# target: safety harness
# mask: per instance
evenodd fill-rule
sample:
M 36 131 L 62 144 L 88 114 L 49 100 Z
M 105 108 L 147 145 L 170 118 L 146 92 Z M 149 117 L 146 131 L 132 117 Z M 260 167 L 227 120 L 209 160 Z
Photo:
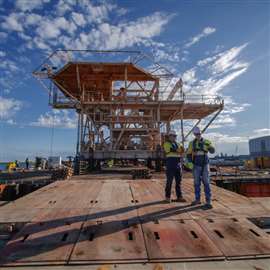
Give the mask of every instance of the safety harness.
M 207 155 L 207 151 L 204 148 L 205 142 L 203 138 L 201 138 L 200 141 L 199 140 L 197 144 L 197 139 L 194 139 L 192 142 L 192 160 L 193 164 L 195 161 L 195 157 L 201 156 L 202 158 L 202 164 L 203 166 L 206 162 Z

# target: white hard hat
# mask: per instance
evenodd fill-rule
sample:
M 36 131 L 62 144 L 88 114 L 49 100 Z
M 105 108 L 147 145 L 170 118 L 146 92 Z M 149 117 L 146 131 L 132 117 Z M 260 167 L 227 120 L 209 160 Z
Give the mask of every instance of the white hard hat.
M 170 130 L 168 134 L 168 135 L 172 135 L 177 136 L 176 132 L 174 130 Z
M 201 134 L 200 128 L 196 126 L 196 127 L 193 128 L 193 134 Z

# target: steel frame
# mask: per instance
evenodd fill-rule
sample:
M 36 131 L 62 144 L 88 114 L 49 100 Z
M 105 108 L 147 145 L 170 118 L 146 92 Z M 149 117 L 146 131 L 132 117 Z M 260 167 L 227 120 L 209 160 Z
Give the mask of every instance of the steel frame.
M 134 51 L 109 51 L 87 50 L 57 50 L 46 59 L 33 73 L 33 74 L 49 93 L 49 102 L 52 107 L 59 109 L 75 109 L 78 114 L 77 155 L 87 158 L 91 157 L 95 159 L 113 158 L 122 157 L 121 151 L 123 152 L 130 151 L 130 156 L 136 159 L 147 156 L 150 158 L 161 157 L 160 151 L 163 140 L 161 126 L 165 127 L 165 134 L 171 129 L 171 121 L 180 120 L 181 128 L 181 140 L 183 145 L 191 131 L 184 135 L 184 120 L 189 118 L 185 114 L 185 109 L 190 107 L 193 104 L 200 104 L 217 106 L 215 110 L 217 112 L 210 120 L 203 130 L 205 131 L 223 109 L 224 103 L 219 97 L 195 96 L 186 96 L 182 90 L 182 80 L 178 79 L 174 86 L 167 96 L 167 99 L 163 99 L 160 94 L 168 90 L 168 86 L 173 76 L 171 72 L 157 63 L 150 57 L 142 52 Z M 117 86 L 113 87 L 108 101 L 103 97 L 101 92 L 97 92 L 87 88 L 81 76 L 79 64 L 83 62 L 71 62 L 71 56 L 77 53 L 82 53 L 98 55 L 102 58 L 105 55 L 125 55 L 124 59 L 121 63 L 125 66 L 124 73 L 124 80 L 119 82 Z M 66 69 L 70 63 L 76 65 L 76 81 L 80 94 L 79 99 L 72 95 L 69 90 L 54 79 L 56 74 Z M 147 72 L 155 80 L 144 81 L 136 80 L 130 81 L 127 66 L 131 63 L 140 69 L 139 64 L 148 71 L 142 69 L 143 72 Z M 60 68 L 55 67 L 49 62 L 59 53 L 68 53 L 68 61 L 61 64 Z M 164 112 L 164 103 L 167 106 L 175 106 L 177 107 L 167 120 L 161 119 Z M 198 121 L 195 126 L 199 124 L 202 118 L 198 116 Z M 180 91 L 180 97 L 176 97 L 176 91 Z M 88 60 L 82 63 L 93 63 Z M 43 81 L 47 80 L 47 84 Z

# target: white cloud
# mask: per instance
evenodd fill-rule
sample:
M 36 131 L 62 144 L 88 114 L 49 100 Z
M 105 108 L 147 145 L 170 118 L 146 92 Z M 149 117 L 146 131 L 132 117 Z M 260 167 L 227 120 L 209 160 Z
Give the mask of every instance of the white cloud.
M 117 5 L 111 4 L 109 3 L 98 5 L 95 6 L 87 1 L 82 1 L 82 6 L 85 11 L 86 9 L 87 18 L 89 23 L 93 23 L 93 22 L 97 23 L 101 23 L 105 21 L 105 20 L 109 18 L 109 12 L 111 12 L 113 10 L 117 10 Z
M 189 42 L 185 44 L 185 48 L 188 48 L 199 42 L 202 38 L 204 38 L 210 35 L 211 34 L 213 34 L 216 30 L 215 28 L 211 27 L 205 27 L 201 33 L 191 38 Z
M 32 122 L 31 125 L 33 126 L 50 128 L 54 126 L 54 127 L 61 128 L 66 128 L 71 129 L 76 128 L 77 123 L 77 119 L 76 115 L 64 110 L 62 111 L 55 110 L 52 112 L 48 112 L 42 115 L 40 115 L 36 122 Z
M 56 6 L 57 14 L 61 16 L 68 12 L 72 10 L 72 6 L 77 3 L 76 2 L 75 0 L 60 0 L 57 4 Z M 80 0 L 81 3 L 82 0 Z
M 235 118 L 235 114 L 242 112 L 248 109 L 252 104 L 235 102 L 232 96 L 224 96 L 223 90 L 232 82 L 242 74 L 246 72 L 249 66 L 248 62 L 239 61 L 240 53 L 246 47 L 246 43 L 238 47 L 234 47 L 201 60 L 193 67 L 183 72 L 181 76 L 184 84 L 183 89 L 187 96 L 190 95 L 203 95 L 210 98 L 219 95 L 224 99 L 225 105 L 224 109 L 210 126 L 209 129 L 216 129 L 230 127 L 235 127 L 237 123 Z M 205 126 L 207 118 L 201 122 L 202 126 Z M 167 93 L 170 92 L 171 88 L 167 88 Z M 212 67 L 216 62 L 215 68 Z
M 216 143 L 234 144 L 241 143 L 247 143 L 249 139 L 248 140 L 248 136 L 232 136 L 227 134 L 216 132 L 207 132 L 205 136 L 211 140 L 212 140 Z
M 22 102 L 18 100 L 10 98 L 5 98 L 0 96 L 0 118 L 1 120 L 8 119 L 14 115 L 15 115 L 17 111 L 19 111 L 22 107 Z
M 169 22 L 173 15 L 169 15 L 157 12 L 152 15 L 140 18 L 135 21 L 130 21 L 125 23 L 121 23 L 117 25 L 112 25 L 108 23 L 102 23 L 97 26 L 97 28 L 93 28 L 89 33 L 81 32 L 79 37 L 75 41 L 73 47 L 77 49 L 85 49 L 89 48 L 90 43 L 92 47 L 102 49 L 121 49 L 126 47 L 130 47 L 136 44 L 143 44 L 148 41 L 152 38 L 160 34 L 164 26 Z M 70 42 L 68 45 L 70 46 Z
M 225 113 L 229 114 L 233 114 L 245 111 L 247 108 L 251 106 L 251 104 L 247 103 L 238 103 L 233 101 L 232 97 L 226 96 L 224 99 L 226 106 L 223 111 Z
M 201 67 L 206 65 L 209 64 L 209 63 L 214 61 L 218 56 L 219 55 L 213 55 L 215 56 L 211 56 L 198 61 L 197 64 L 197 65 Z
M 86 23 L 86 21 L 83 14 L 82 13 L 72 12 L 72 14 L 71 15 L 74 22 L 76 24 L 81 27 L 85 25 Z
M 184 80 L 184 89 L 192 94 L 216 95 L 220 94 L 223 89 L 242 74 L 246 72 L 250 63 L 241 61 L 239 59 L 240 54 L 247 44 L 243 44 L 242 46 L 236 47 L 231 48 L 223 52 L 203 59 L 198 61 L 196 66 L 191 69 L 194 75 L 198 73 L 198 77 L 193 77 L 191 81 Z M 186 72 L 182 74 L 186 75 Z
M 260 129 L 256 129 L 252 132 L 254 132 L 254 136 L 258 136 L 256 137 L 260 136 L 263 136 L 270 135 L 270 128 L 262 128 Z
M 8 60 L 4 60 L 0 61 L 0 69 L 2 69 L 12 71 L 17 71 L 19 69 L 18 66 L 14 61 L 7 59 Z
M 239 70 L 237 70 L 229 74 L 224 77 L 219 79 L 213 80 L 213 84 L 212 82 L 209 84 L 212 84 L 208 91 L 208 92 L 210 95 L 214 95 L 216 94 L 235 79 L 245 72 L 246 72 L 248 65 L 248 63 L 245 67 Z
M 0 51 L 0 57 L 2 57 L 6 56 L 6 53 L 4 51 Z
M 8 15 L 10 16 L 6 16 L 4 22 L 1 23 L 2 28 L 7 30 L 10 31 L 14 31 L 23 32 L 23 29 L 21 19 L 23 15 L 19 13 L 14 13 L 14 12 L 10 14 Z
M 58 18 L 52 19 L 48 18 L 43 20 L 43 21 L 38 27 L 36 30 L 37 35 L 44 40 L 53 38 L 57 38 L 61 33 L 61 30 L 65 30 L 67 32 L 72 34 L 76 29 L 75 23 L 67 21 L 64 17 L 60 17 Z
M 49 2 L 51 0 L 17 0 L 15 4 L 15 7 L 20 10 L 25 12 L 26 11 L 32 11 L 34 9 L 40 9 L 44 4 Z
M 244 48 L 249 44 L 246 43 L 238 47 L 234 47 L 218 55 L 218 59 L 213 63 L 212 68 L 214 74 L 219 73 L 230 71 L 230 70 L 235 69 L 246 70 L 244 69 L 248 67 L 248 64 L 246 63 L 240 62 L 240 61 L 236 59 Z
M 176 46 L 171 46 L 167 44 L 166 45 L 164 44 L 163 43 L 150 41 L 148 46 L 147 42 L 144 42 L 144 45 L 152 48 L 153 52 L 152 52 L 156 61 L 160 62 L 161 61 L 166 61 L 166 62 L 170 61 L 175 63 L 180 61 L 180 57 L 179 48 Z M 166 46 L 166 49 L 163 48 Z
M 194 68 L 192 68 L 188 70 L 183 73 L 182 78 L 183 82 L 188 84 L 191 85 L 197 82 L 196 73 L 196 69 Z
M 30 49 L 33 45 L 31 44 L 35 44 L 37 48 L 44 50 L 49 50 L 50 48 L 51 47 L 44 42 L 44 41 L 45 40 L 39 37 L 34 37 L 30 43 L 28 43 Z
M 42 23 L 42 19 L 43 19 L 41 15 L 33 13 L 29 13 L 25 18 L 25 24 L 29 26 L 32 25 L 36 25 L 40 23 Z
M 232 127 L 236 126 L 236 122 L 235 118 L 231 115 L 227 113 L 222 112 L 208 128 L 208 130 L 217 129 L 227 127 Z M 206 121 L 202 121 L 202 124 L 203 126 L 207 124 L 207 122 Z

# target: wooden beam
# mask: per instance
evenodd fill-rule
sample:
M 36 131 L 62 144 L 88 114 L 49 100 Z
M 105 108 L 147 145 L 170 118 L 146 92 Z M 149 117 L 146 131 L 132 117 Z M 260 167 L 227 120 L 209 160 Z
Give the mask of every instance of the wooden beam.
M 167 99 L 168 100 L 172 100 L 174 97 L 176 93 L 179 89 L 182 90 L 183 82 L 181 78 L 175 83 L 175 84 L 168 96 Z

